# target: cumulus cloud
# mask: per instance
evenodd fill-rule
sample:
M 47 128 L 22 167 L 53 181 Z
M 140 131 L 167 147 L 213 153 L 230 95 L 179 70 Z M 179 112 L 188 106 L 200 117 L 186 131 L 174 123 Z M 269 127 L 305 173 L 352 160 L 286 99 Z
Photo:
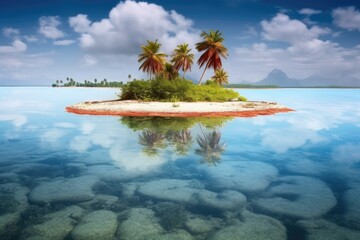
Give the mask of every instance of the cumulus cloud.
M 161 6 L 155 4 L 144 2 L 126 1 L 120 3 L 109 12 L 109 17 L 99 21 L 91 22 L 86 15 L 80 14 L 69 18 L 69 23 L 75 32 L 80 33 L 79 41 L 82 48 L 87 51 L 105 54 L 119 54 L 130 55 L 139 53 L 139 46 L 145 44 L 147 40 L 153 40 L 158 39 L 163 45 L 162 50 L 169 53 L 178 44 L 185 42 L 192 44 L 199 40 L 199 33 L 192 28 L 193 22 L 174 11 L 167 11 Z
M 8 27 L 9 28 L 4 28 L 3 31 L 4 36 L 9 38 L 16 37 L 18 36 L 20 32 L 19 31 L 19 30 L 14 28 Z
M 298 20 L 294 19 L 290 19 L 286 14 L 279 13 L 270 21 L 265 20 L 261 21 L 261 25 L 263 29 L 263 36 L 266 40 L 279 41 L 291 43 L 302 42 L 311 40 L 319 37 L 320 35 L 329 34 L 330 30 L 326 28 L 321 28 L 317 26 L 312 26 L 314 27 L 309 28 L 302 22 Z
M 262 35 L 269 43 L 260 42 L 247 46 L 239 47 L 235 49 L 235 55 L 230 57 L 230 61 L 237 66 L 242 66 L 241 68 L 229 66 L 231 75 L 237 78 L 237 80 L 253 82 L 258 81 L 265 77 L 273 68 L 279 68 L 283 70 L 291 76 L 298 78 L 304 78 L 314 74 L 346 77 L 347 76 L 360 76 L 358 67 L 360 63 L 359 53 L 360 55 L 360 49 L 354 48 L 347 49 L 334 42 L 327 40 L 323 40 L 319 38 L 331 32 L 329 29 L 316 26 L 309 28 L 301 21 L 296 19 L 292 19 L 288 16 L 280 13 L 270 20 L 265 20 L 261 21 Z M 270 47 L 272 41 L 283 42 L 288 45 L 285 46 Z
M 60 30 L 57 28 L 61 25 L 61 21 L 60 21 L 58 16 L 41 16 L 39 20 L 39 27 L 38 32 L 47 38 L 54 39 L 58 39 L 64 37 L 65 34 Z
M 351 6 L 350 7 L 338 8 L 334 9 L 332 13 L 333 20 L 334 24 L 341 28 L 351 31 L 352 30 L 356 30 L 360 31 L 360 12 L 355 7 Z
M 24 36 L 24 39 L 28 42 L 37 42 L 39 39 L 36 37 L 32 35 L 28 35 L 30 36 Z
M 63 46 L 67 46 L 72 44 L 76 42 L 75 40 L 63 39 L 65 40 L 58 40 L 53 42 L 54 45 Z
M 321 10 L 317 10 L 309 8 L 304 8 L 298 11 L 300 14 L 307 15 L 313 15 L 322 13 L 322 11 Z
M 7 46 L 0 46 L 0 53 L 16 53 L 25 52 L 27 48 L 27 45 L 23 42 L 20 40 L 14 40 L 12 44 L 13 45 Z

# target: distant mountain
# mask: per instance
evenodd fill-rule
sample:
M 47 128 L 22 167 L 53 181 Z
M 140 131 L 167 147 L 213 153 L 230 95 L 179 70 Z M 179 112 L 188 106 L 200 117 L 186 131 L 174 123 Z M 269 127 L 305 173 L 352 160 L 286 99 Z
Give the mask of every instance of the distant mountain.
M 297 81 L 296 79 L 289 78 L 284 72 L 278 69 L 275 69 L 271 71 L 266 78 L 256 83 L 255 85 L 275 85 L 281 87 L 299 87 L 300 85 Z
M 297 79 L 288 77 L 284 72 L 278 69 L 274 69 L 269 73 L 267 77 L 262 80 L 255 83 L 255 85 L 274 85 L 280 87 L 335 87 L 333 86 L 340 87 L 360 87 L 360 79 L 355 78 L 351 77 L 339 76 L 334 76 L 328 77 L 317 75 L 313 75 L 308 77 L 304 79 Z

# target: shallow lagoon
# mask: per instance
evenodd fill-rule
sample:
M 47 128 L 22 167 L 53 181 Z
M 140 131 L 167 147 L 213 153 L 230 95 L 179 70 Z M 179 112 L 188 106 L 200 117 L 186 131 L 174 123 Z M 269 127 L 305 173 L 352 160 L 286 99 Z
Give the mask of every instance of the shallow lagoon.
M 73 115 L 65 112 L 65 106 L 86 100 L 114 99 L 118 89 L 38 88 L 2 87 L 0 94 L 0 239 L 218 239 L 277 239 L 360 239 L 360 89 L 296 89 L 240 90 L 248 99 L 275 101 L 297 110 L 294 112 L 251 118 L 190 119 L 130 118 Z

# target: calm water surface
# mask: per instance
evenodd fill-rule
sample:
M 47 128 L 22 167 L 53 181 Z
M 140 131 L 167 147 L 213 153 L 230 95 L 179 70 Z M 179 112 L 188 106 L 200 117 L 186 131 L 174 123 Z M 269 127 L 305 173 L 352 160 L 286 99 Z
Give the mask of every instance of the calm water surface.
M 248 99 L 276 101 L 297 111 L 253 118 L 147 118 L 84 116 L 65 113 L 64 106 L 87 100 L 114 99 L 118 89 L 82 89 L 2 87 L 0 91 L 0 239 L 123 239 L 127 240 L 158 239 L 226 239 L 269 240 L 296 239 L 327 240 L 360 239 L 360 90 L 348 89 L 300 89 L 240 90 Z

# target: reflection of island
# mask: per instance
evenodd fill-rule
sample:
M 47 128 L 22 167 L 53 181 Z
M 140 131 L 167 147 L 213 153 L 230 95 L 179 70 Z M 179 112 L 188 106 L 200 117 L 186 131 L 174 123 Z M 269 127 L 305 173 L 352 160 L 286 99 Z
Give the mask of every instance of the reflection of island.
M 143 152 L 150 156 L 155 156 L 159 154 L 161 150 L 169 146 L 174 147 L 174 150 L 177 155 L 187 155 L 194 141 L 190 129 L 197 124 L 200 126 L 201 133 L 197 135 L 196 140 L 199 146 L 195 152 L 203 157 L 202 163 L 208 163 L 211 165 L 216 165 L 220 160 L 220 156 L 224 149 L 225 144 L 221 142 L 221 134 L 220 129 L 223 124 L 231 119 L 230 117 L 212 118 L 196 117 L 198 118 L 178 118 L 170 117 L 166 118 L 162 117 L 121 117 L 120 122 L 135 131 L 140 131 L 138 143 L 144 147 Z
M 157 132 L 152 130 L 143 130 L 141 134 L 139 134 L 139 144 L 143 146 L 144 146 L 144 153 L 148 154 L 149 156 L 153 156 L 158 154 L 158 149 L 160 148 L 162 149 L 166 147 L 167 146 L 165 142 L 164 144 L 165 137 L 161 132 Z
M 202 134 L 197 135 L 197 142 L 200 148 L 196 149 L 196 153 L 202 156 L 203 158 L 202 162 L 206 162 L 211 165 L 216 165 L 221 159 L 221 154 L 225 149 L 225 143 L 220 143 L 221 137 L 221 132 L 218 130 L 213 130 L 206 132 L 204 132 L 201 127 Z

